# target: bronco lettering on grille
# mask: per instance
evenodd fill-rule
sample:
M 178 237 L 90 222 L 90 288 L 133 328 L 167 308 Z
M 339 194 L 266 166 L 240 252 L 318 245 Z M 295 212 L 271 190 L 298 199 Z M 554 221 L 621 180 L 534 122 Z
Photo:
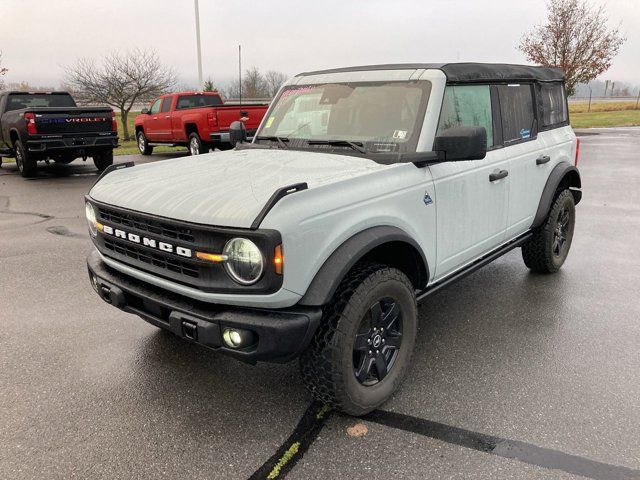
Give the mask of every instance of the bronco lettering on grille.
M 103 225 L 102 230 L 104 234 L 127 240 L 134 243 L 139 244 L 165 252 L 170 253 L 174 253 L 183 257 L 192 258 L 193 254 L 191 249 L 156 240 L 121 230 L 107 225 Z

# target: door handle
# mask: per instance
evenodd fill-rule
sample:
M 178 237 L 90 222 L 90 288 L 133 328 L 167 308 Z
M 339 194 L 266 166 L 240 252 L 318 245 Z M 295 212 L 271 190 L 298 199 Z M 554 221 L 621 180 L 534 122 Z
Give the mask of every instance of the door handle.
M 158 118 L 157 116 L 152 118 L 155 120 L 159 119 Z
M 501 171 L 495 173 L 491 173 L 489 176 L 489 181 L 492 182 L 502 179 L 508 176 L 508 171 L 506 170 L 499 170 Z
M 171 117 L 172 116 L 169 115 L 165 116 L 165 119 L 170 119 Z
M 548 163 L 551 159 L 551 157 L 547 155 L 545 155 L 538 157 L 536 160 L 536 165 L 540 165 Z

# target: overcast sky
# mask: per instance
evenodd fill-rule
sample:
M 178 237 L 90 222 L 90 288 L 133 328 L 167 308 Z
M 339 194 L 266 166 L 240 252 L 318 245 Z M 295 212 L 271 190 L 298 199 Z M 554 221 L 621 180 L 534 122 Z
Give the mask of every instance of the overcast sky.
M 524 58 L 515 48 L 523 33 L 545 18 L 544 0 L 295 0 L 248 1 L 228 0 L 200 0 L 201 27 L 204 77 L 211 76 L 217 84 L 224 85 L 237 74 L 237 44 L 243 44 L 243 67 L 257 66 L 262 70 L 277 70 L 290 75 L 307 70 L 374 63 L 468 61 L 524 63 Z M 0 49 L 3 53 L 3 65 L 10 69 L 4 80 L 8 82 L 26 81 L 35 86 L 58 86 L 64 77 L 62 66 L 71 63 L 78 57 L 98 57 L 112 50 L 126 50 L 135 47 L 156 49 L 165 64 L 174 66 L 184 85 L 196 85 L 197 73 L 193 0 L 48 0 L 42 1 L 0 0 Z M 603 78 L 640 84 L 640 0 L 607 0 L 607 6 L 612 25 L 622 21 L 622 29 L 628 39 L 609 71 Z

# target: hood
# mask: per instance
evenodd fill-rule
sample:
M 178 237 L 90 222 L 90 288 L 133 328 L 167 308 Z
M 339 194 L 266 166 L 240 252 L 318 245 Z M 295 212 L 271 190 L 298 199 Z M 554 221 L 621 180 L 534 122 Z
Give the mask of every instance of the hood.
M 226 151 L 149 163 L 110 172 L 90 190 L 90 196 L 97 201 L 127 209 L 190 222 L 210 225 L 248 228 L 276 189 L 305 181 L 311 189 L 385 169 L 392 168 L 363 158 L 318 152 L 256 149 Z

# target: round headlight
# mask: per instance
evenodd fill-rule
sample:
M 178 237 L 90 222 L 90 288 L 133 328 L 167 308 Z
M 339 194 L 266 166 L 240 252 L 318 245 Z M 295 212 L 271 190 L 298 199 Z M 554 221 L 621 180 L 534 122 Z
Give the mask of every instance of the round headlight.
M 264 261 L 263 256 L 259 248 L 250 240 L 243 238 L 233 238 L 226 243 L 223 253 L 228 257 L 224 264 L 227 272 L 236 282 L 245 285 L 249 285 L 258 281 L 263 273 L 264 265 Z
M 95 210 L 93 206 L 87 202 L 85 205 L 85 212 L 90 232 L 92 236 L 97 237 L 97 220 Z

